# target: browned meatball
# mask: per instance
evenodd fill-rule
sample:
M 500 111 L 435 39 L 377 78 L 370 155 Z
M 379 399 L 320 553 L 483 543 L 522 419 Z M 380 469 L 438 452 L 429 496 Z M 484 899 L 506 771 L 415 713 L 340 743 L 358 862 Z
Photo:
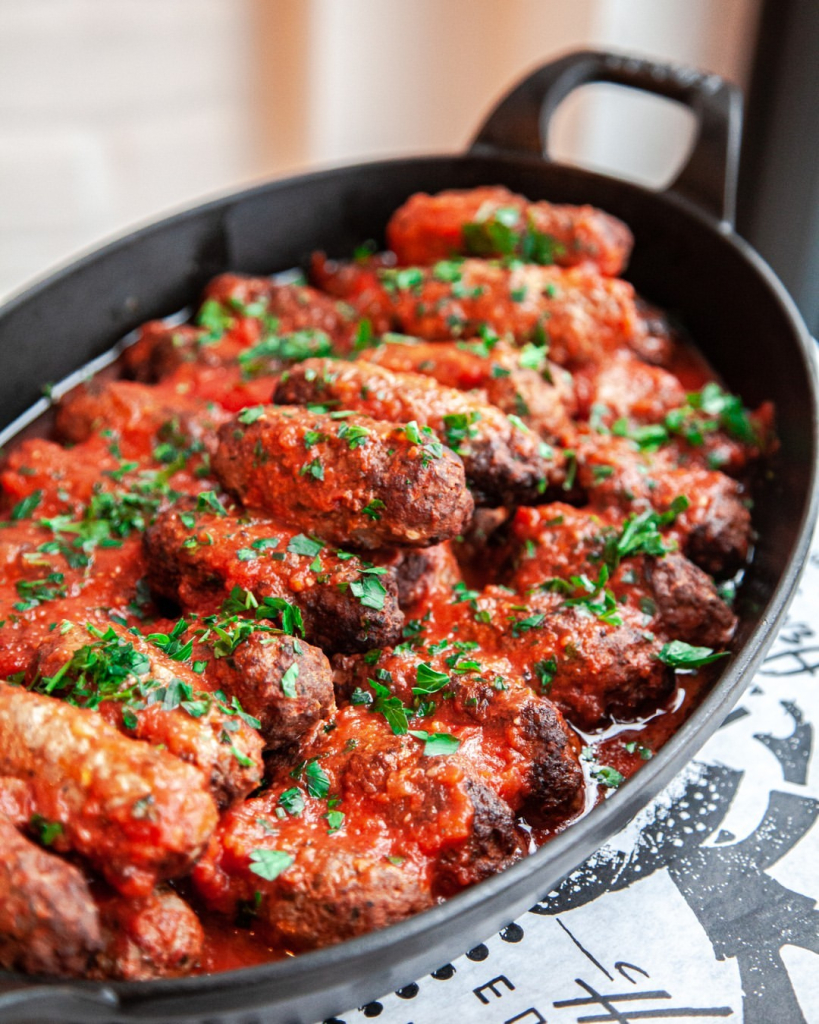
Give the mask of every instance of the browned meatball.
M 335 711 L 334 689 L 330 664 L 321 650 L 295 637 L 280 634 L 237 617 L 221 620 L 205 631 L 196 648 L 196 656 L 209 659 L 205 674 L 209 682 L 240 701 L 245 711 L 259 720 L 261 733 L 270 749 L 291 746 L 310 737 L 317 726 Z
M 512 632 L 505 637 L 504 645 L 509 651 L 528 662 L 527 677 L 537 690 L 547 693 L 571 724 L 585 730 L 593 730 L 605 724 L 613 717 L 623 720 L 634 720 L 646 710 L 654 708 L 673 692 L 675 673 L 656 657 L 661 645 L 655 637 L 624 622 L 619 625 L 606 623 L 573 607 L 557 609 L 543 616 L 543 621 L 517 637 Z
M 677 377 L 665 370 L 648 364 L 629 352 L 623 352 L 601 364 L 592 364 L 575 373 L 575 388 L 579 402 L 579 413 L 586 418 L 593 414 L 595 421 L 610 427 L 616 420 L 626 417 L 637 423 L 661 423 L 668 412 L 684 404 L 687 393 Z
M 435 544 L 457 535 L 468 521 L 473 508 L 461 461 L 451 452 L 412 428 L 378 422 L 368 416 L 335 417 L 295 407 L 265 407 L 247 410 L 219 431 L 219 444 L 212 465 L 223 485 L 249 508 L 259 510 L 331 542 L 364 549 Z
M 426 728 L 425 722 L 440 720 L 451 730 L 471 735 L 468 750 L 462 749 L 454 756 L 514 811 L 532 812 L 541 818 L 552 816 L 566 818 L 578 810 L 583 800 L 583 776 L 577 760 L 580 745 L 551 701 L 533 691 L 505 658 L 485 654 L 479 649 L 458 655 L 458 646 L 444 643 L 444 651 L 424 656 L 420 651 L 380 652 L 378 658 L 356 656 L 335 658 L 336 680 L 346 697 L 372 693 L 371 679 L 386 680 L 391 695 L 416 711 L 421 707 L 424 712 L 419 728 Z M 418 696 L 417 687 L 430 673 L 440 673 L 433 695 Z M 485 771 L 486 764 L 494 765 L 490 774 Z
M 3 851 L 0 867 L 0 965 L 7 970 L 21 970 L 32 974 L 83 975 L 94 956 L 104 946 L 97 908 L 84 876 L 79 869 L 23 837 L 7 819 L 0 817 L 0 841 Z
M 381 552 L 377 557 L 378 564 L 393 567 L 396 573 L 400 606 L 405 611 L 417 603 L 430 598 L 433 592 L 443 586 L 450 588 L 462 577 L 450 543 L 446 542 L 429 548 L 407 549 L 397 549 L 393 552 Z
M 481 390 L 489 402 L 505 412 L 517 415 L 532 429 L 546 437 L 564 443 L 574 434 L 574 428 L 570 418 L 575 408 L 572 378 L 568 372 L 547 360 L 546 350 L 530 346 L 522 352 L 501 341 L 489 345 L 482 341 L 458 342 L 427 342 L 410 338 L 388 341 L 360 353 L 357 359 L 375 363 L 397 373 L 419 373 L 433 378 L 443 385 L 461 390 Z
M 320 286 L 348 300 L 361 316 L 369 317 L 377 334 L 391 329 L 430 340 L 448 340 L 474 337 L 483 331 L 513 338 L 519 344 L 530 342 L 549 345 L 549 357 L 560 365 L 575 368 L 590 362 L 601 362 L 616 351 L 630 348 L 641 352 L 648 330 L 638 311 L 633 286 L 620 279 L 605 277 L 587 267 L 561 268 L 518 264 L 512 267 L 470 258 L 443 273 L 440 267 L 396 269 L 375 265 L 335 265 L 314 257 L 313 274 Z M 674 352 L 670 338 L 653 361 L 668 361 Z
M 275 394 L 275 401 L 286 403 L 324 403 L 340 409 L 353 409 L 379 420 L 398 422 L 414 421 L 430 428 L 439 439 L 460 455 L 478 504 L 530 504 L 539 501 L 550 486 L 559 490 L 564 478 L 562 453 L 541 442 L 525 425 L 510 418 L 493 406 L 470 394 L 440 385 L 434 380 L 419 374 L 395 373 L 372 364 L 339 362 L 334 360 L 309 360 L 284 373 Z
M 171 890 L 159 890 L 147 896 L 129 899 L 117 895 L 98 897 L 105 947 L 97 956 L 89 977 L 139 981 L 187 974 L 197 963 L 201 955 L 204 939 L 203 929 L 193 909 Z
M 224 807 L 242 798 L 259 785 L 263 771 L 261 754 L 262 738 L 243 719 L 226 713 L 215 698 L 203 688 L 203 678 L 179 661 L 166 656 L 161 649 L 114 623 L 105 632 L 64 622 L 39 649 L 28 674 L 28 684 L 56 696 L 97 708 L 109 723 L 134 738 L 145 740 L 198 767 L 218 804 Z
M 373 842 L 372 831 L 360 837 L 328 837 L 326 820 L 302 825 L 288 822 L 272 837 L 259 822 L 275 822 L 274 813 L 280 793 L 251 800 L 225 816 L 205 856 L 197 864 L 193 876 L 198 891 L 207 906 L 233 920 L 251 914 L 255 926 L 269 941 L 298 952 L 333 944 L 391 925 L 435 904 L 426 875 L 426 865 L 381 849 L 383 842 Z M 253 865 L 263 866 L 266 852 L 297 857 L 297 861 L 270 882 L 253 873 Z
M 567 266 L 587 262 L 595 264 L 604 274 L 617 275 L 623 271 L 633 244 L 631 232 L 623 222 L 591 206 L 556 205 L 545 201 L 533 202 L 500 186 L 484 186 L 467 190 L 447 190 L 434 195 L 416 193 L 394 212 L 387 226 L 387 242 L 403 265 L 424 265 L 459 255 L 502 256 L 517 255 L 521 258 Z
M 590 435 L 578 447 L 578 482 L 588 493 L 591 505 L 597 510 L 621 509 L 634 514 L 648 508 L 665 513 L 680 495 L 688 499 L 688 507 L 677 516 L 668 534 L 677 538 L 684 553 L 701 568 L 713 576 L 733 575 L 747 560 L 752 534 L 750 513 L 745 500 L 745 489 L 741 484 L 719 471 L 703 468 L 672 444 L 654 452 L 641 450 L 626 438 Z
M 120 380 L 103 383 L 95 382 L 78 386 L 58 404 L 55 425 L 56 433 L 62 441 L 81 443 L 105 428 L 113 431 L 122 455 L 126 457 L 142 456 L 152 443 L 163 440 L 163 430 L 183 435 L 187 442 L 203 449 L 213 446 L 216 427 L 227 419 L 228 414 L 216 406 L 207 409 L 200 400 L 136 382 Z
M 206 287 L 203 298 L 221 304 L 225 311 L 236 318 L 261 321 L 261 325 L 268 333 L 289 334 L 297 331 L 320 330 L 345 352 L 355 324 L 352 309 L 307 285 L 277 283 L 268 278 L 226 273 L 215 277 Z
M 186 611 L 205 614 L 219 611 L 227 601 L 227 614 L 238 612 L 279 624 L 291 620 L 287 632 L 302 631 L 307 641 L 329 651 L 357 651 L 398 641 L 403 619 L 399 606 L 394 570 L 372 566 L 355 556 L 340 554 L 320 542 L 270 520 L 188 511 L 178 508 L 161 513 L 145 534 L 149 583 L 158 594 L 178 601 Z
M 710 577 L 676 550 L 678 541 L 673 524 L 662 525 L 650 510 L 641 514 L 647 540 L 621 557 L 616 554 L 618 545 L 641 517 L 601 516 L 588 509 L 576 509 L 557 503 L 535 509 L 519 509 L 508 526 L 504 554 L 506 565 L 503 581 L 522 595 L 537 595 L 559 583 L 561 592 L 577 595 L 583 591 L 569 582 L 583 575 L 588 580 L 595 580 L 604 561 L 613 574 L 607 582 L 617 601 L 617 616 L 671 639 L 717 648 L 725 647 L 732 637 L 737 619 L 719 595 Z M 535 596 L 539 607 L 543 596 Z
M 158 880 L 184 874 L 202 850 L 217 821 L 217 810 L 198 769 L 149 744 L 123 737 L 95 713 L 0 682 L 0 774 L 28 780 L 36 814 L 60 827 L 54 848 L 74 850 L 100 871 L 115 888 L 127 895 L 146 895 Z
M 136 342 L 126 350 L 123 356 L 123 362 L 127 375 L 140 382 L 151 383 L 163 380 L 185 363 L 194 361 L 209 365 L 219 365 L 237 356 L 242 347 L 231 341 L 230 336 L 207 344 L 208 333 L 205 329 L 189 324 L 171 326 L 161 321 L 152 321 L 140 327 Z
M 523 853 L 511 809 L 457 757 L 425 754 L 425 743 L 414 736 L 396 734 L 381 715 L 350 706 L 337 713 L 333 730 L 319 734 L 314 744 L 302 752 L 306 760 L 295 773 L 283 773 L 262 796 L 228 812 L 193 875 L 197 888 L 209 906 L 229 915 L 250 906 L 257 928 L 268 938 L 297 951 L 333 943 L 394 922 L 434 903 L 437 896 L 448 894 L 506 866 Z
M 646 559 L 644 572 L 657 608 L 657 618 L 669 636 L 693 644 L 719 649 L 725 647 L 732 638 L 738 619 L 721 597 L 709 576 L 682 555 L 671 553 L 662 558 Z

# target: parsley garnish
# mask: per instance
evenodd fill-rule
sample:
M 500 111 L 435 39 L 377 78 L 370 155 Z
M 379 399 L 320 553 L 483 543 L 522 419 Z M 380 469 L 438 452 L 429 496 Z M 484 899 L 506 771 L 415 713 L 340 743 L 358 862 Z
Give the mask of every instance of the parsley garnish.
M 214 513 L 220 516 L 227 516 L 227 511 L 216 493 L 212 489 L 198 493 L 196 508 L 197 512 L 209 512 Z
M 40 842 L 45 846 L 51 846 L 59 836 L 63 834 L 64 830 L 63 826 L 60 822 L 54 821 L 50 821 L 40 815 L 35 813 L 31 817 L 29 821 L 29 826 L 35 831 Z
M 364 445 L 370 436 L 371 432 L 368 428 L 348 423 L 342 423 L 337 430 L 337 436 L 347 441 L 349 449 L 353 450 Z
M 295 859 L 293 855 L 284 851 L 258 848 L 251 851 L 250 856 L 250 870 L 257 875 L 268 881 L 273 881 L 284 871 L 292 865 Z
M 21 600 L 13 604 L 15 611 L 23 612 L 28 611 L 47 601 L 67 597 L 67 591 L 64 585 L 65 578 L 63 573 L 53 572 L 42 578 L 34 580 L 18 580 L 15 585 L 16 590 Z
M 428 663 L 420 662 L 416 669 L 416 679 L 417 685 L 412 688 L 412 693 L 417 696 L 425 696 L 440 691 L 449 681 L 449 677 L 446 673 L 440 672 L 434 669 Z
M 32 514 L 40 504 L 43 496 L 43 491 L 40 489 L 34 491 L 15 505 L 10 514 L 11 521 L 18 521 L 31 518 Z
M 375 610 L 383 610 L 387 593 L 386 589 L 377 576 L 386 573 L 385 569 L 378 570 L 373 568 L 364 568 L 360 580 L 352 581 L 349 585 L 351 592 L 360 602 L 362 606 L 371 608 Z
M 330 338 L 323 330 L 307 329 L 287 334 L 270 333 L 258 343 L 239 354 L 238 361 L 245 377 L 259 376 L 267 371 L 271 362 L 300 362 L 309 358 L 319 358 L 333 355 L 333 346 Z
M 478 432 L 474 424 L 480 418 L 480 414 L 476 409 L 467 413 L 454 413 L 445 415 L 443 419 L 446 444 L 458 454 L 462 442 L 476 436 Z
M 242 410 L 238 416 L 238 421 L 243 424 L 249 425 L 255 422 L 263 416 L 266 410 L 264 405 L 256 405 L 258 406 L 248 407 Z
M 549 694 L 558 667 L 557 660 L 553 655 L 547 659 L 540 660 L 534 663 L 533 667 L 541 686 L 541 691 L 545 694 Z
M 304 775 L 305 781 L 309 795 L 314 798 L 321 799 L 326 798 L 329 792 L 330 782 L 329 777 L 321 767 L 315 758 L 307 763 L 304 769 Z
M 297 787 L 293 787 L 281 793 L 278 799 L 278 804 L 289 814 L 294 817 L 300 817 L 305 808 L 305 803 L 302 791 Z
M 409 734 L 418 739 L 424 741 L 423 756 L 449 756 L 455 753 L 460 747 L 460 741 L 457 737 L 444 733 L 430 732 L 423 730 L 409 730 Z
M 623 558 L 639 554 L 654 556 L 663 556 L 671 549 L 664 541 L 659 531 L 663 527 L 673 524 L 680 513 L 689 508 L 690 502 L 685 495 L 677 495 L 666 512 L 658 513 L 650 509 L 627 518 L 619 535 L 610 535 L 606 540 L 604 557 L 611 571 L 615 569 Z
M 299 475 L 308 475 L 317 480 L 324 481 L 324 468 L 320 458 L 317 457 L 308 463 L 302 466 L 299 471 Z
M 375 522 L 381 520 L 380 510 L 385 509 L 385 503 L 381 500 L 376 498 L 371 500 L 362 510 L 362 513 Z
M 297 697 L 296 681 L 299 675 L 299 665 L 294 662 L 289 667 L 282 676 L 281 681 L 282 690 L 287 698 L 292 698 Z
M 287 547 L 288 552 L 299 555 L 313 558 L 324 548 L 324 544 L 320 541 L 311 538 L 303 534 L 298 534 L 291 538 Z
M 675 640 L 663 645 L 657 657 L 665 664 L 677 669 L 683 670 L 694 669 L 710 664 L 721 658 L 728 656 L 729 651 L 717 652 L 710 648 L 693 646 L 683 641 Z

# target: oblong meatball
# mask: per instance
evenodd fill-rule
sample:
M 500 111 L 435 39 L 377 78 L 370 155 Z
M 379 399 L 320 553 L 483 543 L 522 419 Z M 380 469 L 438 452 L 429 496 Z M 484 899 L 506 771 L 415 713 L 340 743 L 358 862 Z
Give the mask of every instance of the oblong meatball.
M 439 439 L 459 454 L 478 504 L 531 504 L 540 501 L 550 486 L 559 490 L 564 480 L 562 453 L 545 444 L 528 428 L 479 398 L 453 388 L 445 388 L 433 379 L 419 374 L 395 373 L 370 363 L 345 363 L 328 359 L 306 361 L 283 374 L 275 393 L 275 401 L 283 403 L 331 403 L 341 409 L 353 409 L 379 420 L 403 422 L 413 421 L 430 428 Z
M 234 617 L 216 622 L 214 628 L 208 628 L 195 647 L 196 655 L 209 659 L 205 674 L 209 682 L 240 701 L 245 711 L 259 720 L 261 733 L 269 749 L 288 747 L 310 738 L 313 730 L 335 711 L 332 670 L 327 657 L 320 649 L 294 637 Z
M 159 594 L 179 602 L 185 612 L 216 613 L 227 604 L 228 611 L 284 624 L 292 619 L 288 632 L 294 632 L 295 608 L 299 611 L 296 632 L 302 632 L 307 641 L 328 651 L 357 651 L 398 642 L 402 621 L 394 570 L 365 563 L 359 557 L 337 552 L 319 541 L 273 521 L 245 516 L 197 512 L 180 507 L 162 512 L 143 536 L 148 558 L 148 578 L 151 588 Z
M 163 430 L 171 430 L 202 450 L 214 444 L 216 427 L 227 419 L 228 414 L 215 405 L 208 409 L 197 399 L 133 381 L 118 380 L 83 384 L 70 392 L 57 406 L 55 429 L 60 440 L 76 443 L 85 441 L 103 429 L 114 430 L 122 456 L 129 458 L 150 452 L 152 444 L 162 439 Z
M 103 936 L 97 908 L 87 882 L 79 869 L 23 837 L 5 817 L 0 817 L 0 841 L 4 855 L 0 861 L 0 965 L 7 970 L 20 970 L 28 973 L 73 976 L 83 975 L 96 955 L 103 947 Z
M 264 794 L 227 812 L 192 877 L 207 906 L 230 916 L 249 906 L 257 929 L 269 939 L 297 951 L 335 943 L 395 922 L 434 904 L 436 900 L 505 867 L 523 853 L 512 810 L 463 764 L 444 756 L 427 756 L 424 743 L 410 734 L 397 735 L 381 716 L 351 705 L 337 713 L 335 727 L 302 752 L 306 759 L 294 773 L 283 771 Z
M 219 431 L 219 445 L 213 459 L 213 468 L 225 488 L 241 500 L 246 507 L 261 511 L 331 542 L 365 549 L 432 545 L 457 535 L 469 521 L 473 508 L 461 461 L 443 446 L 428 443 L 417 427 L 413 430 L 394 424 L 387 425 L 363 415 L 338 418 L 297 407 L 269 407 L 247 410 Z
M 448 190 L 432 195 L 416 193 L 394 212 L 387 226 L 387 243 L 403 265 L 421 265 L 449 259 L 456 255 L 505 256 L 515 255 L 525 260 L 569 266 L 586 262 L 594 264 L 605 274 L 616 275 L 623 271 L 633 244 L 632 233 L 622 221 L 591 206 L 557 205 L 544 200 L 533 202 L 500 186 L 484 186 L 467 190 Z
M 118 895 L 98 897 L 104 944 L 88 976 L 96 978 L 114 978 L 127 981 L 138 981 L 185 975 L 197 964 L 202 952 L 204 941 L 204 930 L 194 910 L 171 889 L 163 889 L 142 897 L 128 899 Z
M 488 331 L 500 336 L 509 336 L 520 345 L 529 342 L 549 345 L 549 358 L 572 369 L 609 358 L 616 351 L 630 348 L 643 355 L 649 328 L 640 314 L 632 285 L 620 279 L 604 276 L 587 267 L 561 268 L 519 264 L 509 267 L 488 261 L 467 258 L 454 269 L 415 267 L 400 270 L 374 265 L 328 263 L 314 256 L 313 275 L 322 287 L 348 300 L 361 315 L 370 319 L 377 334 L 392 330 L 432 340 L 461 340 Z M 674 339 L 652 338 L 652 362 L 667 362 L 674 352 Z
M 203 688 L 203 679 L 184 664 L 165 655 L 161 649 L 115 623 L 104 632 L 64 621 L 39 649 L 28 674 L 28 685 L 76 702 L 79 689 L 83 706 L 97 707 L 106 720 L 127 735 L 164 747 L 173 755 L 198 767 L 219 806 L 226 806 L 246 796 L 262 782 L 262 738 L 245 720 L 222 710 L 221 703 Z
M 202 850 L 217 821 L 217 809 L 199 771 L 162 750 L 120 735 L 96 713 L 0 682 L 0 774 L 21 778 L 29 782 L 34 809 L 43 819 L 61 826 L 54 848 L 74 850 L 100 871 L 115 888 L 127 895 L 146 895 L 158 880 L 184 874 Z
M 567 371 L 548 361 L 544 349 L 518 350 L 501 341 L 488 345 L 484 341 L 452 342 L 429 342 L 403 337 L 399 342 L 391 339 L 359 353 L 357 359 L 375 363 L 397 373 L 419 373 L 433 378 L 446 387 L 468 390 L 481 389 L 489 402 L 508 414 L 517 415 L 531 428 L 545 437 L 565 444 L 575 431 L 570 416 L 576 411 L 572 378 Z
M 443 730 L 468 737 L 453 758 L 514 811 L 532 813 L 539 817 L 568 818 L 580 808 L 584 795 L 583 775 L 578 762 L 579 742 L 551 700 L 534 692 L 508 659 L 484 653 L 479 646 L 459 656 L 455 645 L 441 642 L 444 651 L 426 655 L 420 651 L 408 650 L 376 652 L 379 657 L 336 657 L 336 683 L 347 697 L 372 693 L 372 678 L 386 680 L 391 695 L 413 710 L 421 704 L 418 695 L 419 679 L 437 676 L 435 693 L 424 695 L 424 722 L 441 720 Z
M 664 558 L 645 559 L 644 573 L 656 605 L 656 620 L 671 637 L 695 645 L 721 649 L 729 643 L 736 628 L 738 619 L 722 598 L 710 577 L 681 554 L 669 553 Z

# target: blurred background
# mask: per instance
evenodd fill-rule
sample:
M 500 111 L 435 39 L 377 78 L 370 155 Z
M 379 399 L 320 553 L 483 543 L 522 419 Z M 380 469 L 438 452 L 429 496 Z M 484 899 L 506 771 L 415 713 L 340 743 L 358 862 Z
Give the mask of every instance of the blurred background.
M 819 135 L 812 124 L 819 91 L 819 5 L 813 0 L 0 0 L 0 300 L 46 270 L 114 234 L 206 196 L 309 167 L 387 156 L 463 149 L 495 99 L 530 68 L 572 48 L 599 47 L 688 64 L 723 75 L 746 88 L 748 100 L 739 229 L 768 257 L 797 299 L 815 332 L 819 329 Z M 549 145 L 556 158 L 606 169 L 658 188 L 667 183 L 683 160 L 694 133 L 690 115 L 675 104 L 605 84 L 578 89 L 558 111 Z

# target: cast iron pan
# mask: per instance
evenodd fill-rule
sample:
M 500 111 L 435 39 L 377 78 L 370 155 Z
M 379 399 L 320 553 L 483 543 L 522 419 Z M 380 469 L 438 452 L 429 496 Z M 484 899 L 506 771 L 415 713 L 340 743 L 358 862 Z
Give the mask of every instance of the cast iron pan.
M 59 380 L 102 353 L 144 320 L 167 315 L 194 302 L 208 279 L 225 270 L 266 274 L 304 263 L 315 248 L 343 257 L 365 238 L 381 239 L 389 214 L 413 192 L 501 183 L 534 199 L 594 204 L 625 220 L 634 232 L 636 245 L 628 277 L 645 297 L 677 315 L 730 387 L 752 405 L 769 398 L 776 402 L 782 450 L 775 478 L 758 497 L 754 517 L 761 537 L 742 592 L 742 619 L 734 655 L 707 700 L 654 759 L 610 799 L 533 856 L 435 908 L 381 932 L 297 958 L 213 976 L 141 983 L 51 982 L 6 975 L 0 983 L 0 1021 L 96 1021 L 315 1022 L 402 986 L 485 938 L 535 902 L 635 814 L 681 769 L 722 721 L 749 681 L 788 606 L 807 552 L 815 511 L 814 482 L 817 448 L 817 406 L 810 338 L 795 308 L 771 270 L 732 230 L 741 112 L 739 92 L 714 76 L 601 53 L 576 53 L 535 71 L 507 96 L 490 115 L 466 154 L 364 164 L 272 183 L 198 207 L 130 235 L 73 264 L 9 303 L 0 313 L 0 394 L 5 425 L 34 404 L 45 381 Z M 688 162 L 669 191 L 658 193 L 618 180 L 551 162 L 544 154 L 549 117 L 575 86 L 598 80 L 613 81 L 683 102 L 695 113 L 700 129 Z

